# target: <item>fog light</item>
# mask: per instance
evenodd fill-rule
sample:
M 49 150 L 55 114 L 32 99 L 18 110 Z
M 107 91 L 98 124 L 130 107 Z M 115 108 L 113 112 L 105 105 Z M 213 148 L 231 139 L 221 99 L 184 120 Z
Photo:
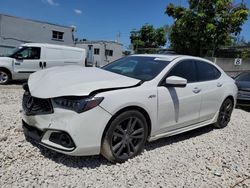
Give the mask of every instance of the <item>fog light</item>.
M 70 134 L 68 134 L 65 132 L 55 132 L 51 133 L 49 140 L 52 142 L 53 142 L 67 148 L 71 148 L 75 147 L 75 145 L 73 141 L 69 135 Z
M 68 148 L 68 147 L 72 147 L 72 141 L 70 137 L 66 134 L 61 134 L 60 137 L 60 141 L 61 145 Z

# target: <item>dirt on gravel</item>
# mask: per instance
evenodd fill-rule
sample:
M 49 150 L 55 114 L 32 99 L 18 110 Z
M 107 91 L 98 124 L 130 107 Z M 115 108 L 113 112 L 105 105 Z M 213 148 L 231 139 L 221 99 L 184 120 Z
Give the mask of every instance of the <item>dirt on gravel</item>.
M 250 187 L 250 113 L 239 109 L 234 110 L 230 124 L 225 129 L 214 129 L 212 125 L 182 134 L 163 139 L 147 144 L 142 154 L 122 164 L 112 164 L 106 160 L 101 156 L 79 157 L 74 157 L 68 156 L 51 151 L 25 139 L 21 126 L 21 103 L 23 91 L 20 84 L 5 86 L 0 86 L 0 187 L 103 187 L 192 187 Z

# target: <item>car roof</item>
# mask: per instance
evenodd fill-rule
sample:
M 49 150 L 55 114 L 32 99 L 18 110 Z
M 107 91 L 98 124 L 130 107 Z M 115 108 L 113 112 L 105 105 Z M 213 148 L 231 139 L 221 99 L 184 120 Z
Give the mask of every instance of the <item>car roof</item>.
M 158 58 L 162 60 L 168 61 L 172 61 L 177 58 L 182 56 L 180 55 L 171 55 L 173 54 L 169 55 L 171 54 L 166 55 L 162 54 L 136 54 L 131 56 L 142 57 L 153 57 Z
M 54 44 L 42 43 L 25 43 L 20 46 L 31 47 L 46 47 L 55 48 L 66 49 L 77 50 L 81 50 L 81 51 L 84 49 L 80 48 L 71 46 L 61 45 Z
M 206 59 L 199 57 L 186 55 L 166 54 L 135 54 L 130 56 L 143 57 L 152 57 L 160 59 L 158 60 L 168 61 L 172 61 L 178 58 L 187 59 L 199 60 L 208 62 L 213 63 L 207 59 Z

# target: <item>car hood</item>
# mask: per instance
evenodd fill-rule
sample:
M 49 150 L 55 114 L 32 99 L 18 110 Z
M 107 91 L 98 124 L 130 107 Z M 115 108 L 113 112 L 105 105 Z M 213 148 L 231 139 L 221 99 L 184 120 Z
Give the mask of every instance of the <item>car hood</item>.
M 0 65 L 2 63 L 6 63 L 7 62 L 12 63 L 13 59 L 14 58 L 4 57 L 0 57 Z
M 30 75 L 28 82 L 29 90 L 32 96 L 39 98 L 51 98 L 63 96 L 86 96 L 93 92 L 107 90 L 112 89 L 116 89 L 130 87 L 137 85 L 141 81 L 136 79 L 135 79 L 114 73 L 98 68 L 92 67 L 70 66 L 63 66 L 59 67 L 55 67 L 39 71 Z
M 246 81 L 236 81 L 236 84 L 238 88 L 238 90 L 249 91 L 250 91 L 250 82 Z

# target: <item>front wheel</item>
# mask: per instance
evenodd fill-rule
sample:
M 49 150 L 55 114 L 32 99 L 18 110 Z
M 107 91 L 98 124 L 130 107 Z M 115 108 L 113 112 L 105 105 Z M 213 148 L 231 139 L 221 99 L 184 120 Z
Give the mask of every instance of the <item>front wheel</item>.
M 217 121 L 214 125 L 215 127 L 219 128 L 223 128 L 227 126 L 230 120 L 233 109 L 233 101 L 229 98 L 227 98 L 222 104 L 222 105 L 220 109 Z
M 145 118 L 141 113 L 137 111 L 132 110 L 130 111 L 126 111 L 119 115 L 111 122 L 110 126 L 106 132 L 103 141 L 101 150 L 101 154 L 107 159 L 112 162 L 117 162 L 121 163 L 124 162 L 130 158 L 132 158 L 137 155 L 143 150 L 148 134 L 148 129 L 147 122 Z
M 10 75 L 5 71 L 4 70 L 0 70 L 0 85 L 4 85 L 9 83 L 10 79 Z

